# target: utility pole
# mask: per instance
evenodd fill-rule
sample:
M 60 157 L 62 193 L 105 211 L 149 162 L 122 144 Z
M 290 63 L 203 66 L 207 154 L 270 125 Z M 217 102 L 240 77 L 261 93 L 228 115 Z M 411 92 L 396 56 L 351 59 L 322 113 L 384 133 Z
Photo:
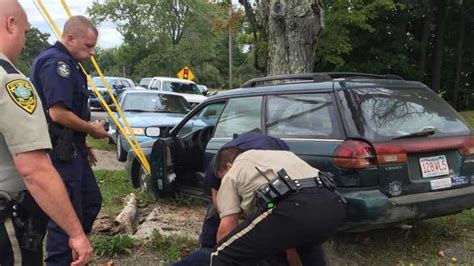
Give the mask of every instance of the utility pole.
M 229 88 L 231 89 L 233 88 L 232 73 L 232 29 L 231 25 L 232 15 L 232 3 L 230 3 L 229 15 L 228 26 L 229 30 L 228 28 L 229 34 L 228 32 L 229 38 L 228 36 L 229 55 Z

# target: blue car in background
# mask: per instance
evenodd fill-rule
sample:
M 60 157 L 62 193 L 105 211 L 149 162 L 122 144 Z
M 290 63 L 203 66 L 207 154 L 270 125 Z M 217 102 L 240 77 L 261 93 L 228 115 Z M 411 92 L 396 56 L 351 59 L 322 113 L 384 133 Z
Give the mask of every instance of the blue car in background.
M 134 82 L 128 78 L 118 77 L 104 77 L 106 81 L 113 93 L 115 98 L 123 92 L 123 91 L 136 88 Z M 92 80 L 108 105 L 113 103 L 111 98 L 108 92 L 100 77 L 93 77 Z M 97 96 L 90 87 L 88 87 L 90 99 L 90 107 L 97 108 L 102 108 L 99 100 Z
M 192 108 L 185 99 L 185 98 L 178 94 L 170 92 L 142 90 L 129 90 L 124 92 L 118 97 L 118 102 L 129 124 L 139 143 L 156 139 L 158 137 L 150 137 L 145 135 L 145 128 L 150 127 L 159 128 L 161 132 L 165 132 L 179 123 L 182 119 Z M 117 128 L 111 117 L 106 118 L 110 124 L 109 131 L 111 137 L 110 141 L 116 144 L 117 159 L 122 162 L 127 160 L 127 153 L 130 149 L 130 145 L 125 138 Z M 122 119 L 120 119 L 118 113 L 114 112 L 115 116 L 120 122 L 124 126 Z

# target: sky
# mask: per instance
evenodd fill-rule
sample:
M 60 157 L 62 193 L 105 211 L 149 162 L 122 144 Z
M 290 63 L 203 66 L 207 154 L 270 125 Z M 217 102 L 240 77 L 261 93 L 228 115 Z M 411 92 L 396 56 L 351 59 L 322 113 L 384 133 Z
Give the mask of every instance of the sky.
M 34 27 L 38 28 L 41 32 L 50 34 L 49 42 L 54 43 L 57 39 L 50 27 L 37 8 L 34 0 L 19 0 L 20 3 L 25 10 L 27 14 L 30 24 Z M 119 46 L 122 42 L 122 36 L 117 32 L 113 23 L 103 23 L 98 25 L 99 35 L 98 46 L 104 49 Z M 64 24 L 67 18 L 67 16 L 59 0 L 43 0 L 42 2 L 60 30 L 62 30 Z M 92 5 L 92 2 L 97 0 L 71 0 L 66 1 L 73 15 L 83 15 L 87 17 L 88 15 L 86 11 L 88 6 Z

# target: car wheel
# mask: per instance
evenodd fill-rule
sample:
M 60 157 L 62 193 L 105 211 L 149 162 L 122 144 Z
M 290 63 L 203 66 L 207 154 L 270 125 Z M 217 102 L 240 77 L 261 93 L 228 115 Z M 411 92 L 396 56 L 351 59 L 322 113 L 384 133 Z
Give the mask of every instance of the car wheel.
M 126 151 L 122 148 L 122 145 L 119 134 L 118 136 L 117 134 L 116 144 L 116 148 L 117 160 L 121 162 L 125 162 L 126 161 L 127 155 Z
M 140 166 L 139 171 L 138 182 L 139 180 L 139 189 L 143 192 L 149 192 L 150 190 L 150 175 L 144 170 L 143 166 Z

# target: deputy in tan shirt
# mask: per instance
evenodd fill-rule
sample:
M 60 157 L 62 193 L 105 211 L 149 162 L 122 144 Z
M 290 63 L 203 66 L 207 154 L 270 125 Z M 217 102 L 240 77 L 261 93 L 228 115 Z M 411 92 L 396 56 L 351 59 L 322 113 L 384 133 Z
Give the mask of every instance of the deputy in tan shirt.
M 252 150 L 244 152 L 235 147 L 221 149 L 216 156 L 216 169 L 222 183 L 217 195 L 217 204 L 221 220 L 217 236 L 218 244 L 211 257 L 211 265 L 225 265 L 256 262 L 286 250 L 289 264 L 300 263 L 304 265 L 314 265 L 314 261 L 311 257 L 313 247 L 326 241 L 335 231 L 345 216 L 345 206 L 340 197 L 333 191 L 321 185 L 318 177 L 319 171 L 306 163 L 293 153 L 288 151 L 270 151 Z M 282 167 L 294 181 L 305 185 L 296 192 L 278 201 L 269 209 L 256 208 L 255 191 L 269 181 L 264 176 L 273 180 Z M 242 214 L 245 219 L 239 223 Z
M 29 27 L 26 14 L 20 5 L 16 0 L 0 0 L 0 202 L 1 206 L 0 225 L 0 265 L 42 265 L 42 250 L 41 245 L 34 250 L 24 248 L 28 243 L 21 242 L 25 230 L 12 223 L 13 209 L 10 203 L 17 200 L 17 196 L 20 191 L 28 190 L 36 202 L 47 215 L 61 225 L 70 237 L 69 243 L 73 251 L 74 261 L 72 265 L 84 265 L 89 261 L 92 254 L 92 248 L 72 207 L 62 180 L 52 165 L 47 153 L 51 146 L 46 121 L 38 95 L 30 82 L 14 65 L 17 61 L 25 44 L 25 35 Z M 33 219 L 37 218 L 24 211 L 18 218 L 25 219 Z M 44 232 L 47 228 L 35 228 L 36 232 Z
M 247 218 L 252 214 L 256 212 L 255 194 L 255 190 L 264 184 L 268 182 L 256 168 L 260 169 L 267 177 L 271 178 L 276 177 L 278 171 L 284 168 L 293 180 L 318 176 L 319 170 L 312 167 L 298 157 L 294 153 L 287 151 L 273 151 L 251 150 L 240 154 L 233 163 L 233 167 L 229 170 L 223 179 L 218 193 L 217 200 L 219 208 L 219 214 L 221 218 L 232 214 L 241 213 Z

